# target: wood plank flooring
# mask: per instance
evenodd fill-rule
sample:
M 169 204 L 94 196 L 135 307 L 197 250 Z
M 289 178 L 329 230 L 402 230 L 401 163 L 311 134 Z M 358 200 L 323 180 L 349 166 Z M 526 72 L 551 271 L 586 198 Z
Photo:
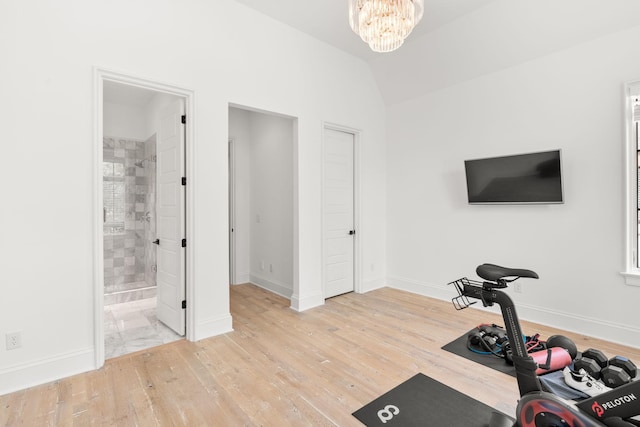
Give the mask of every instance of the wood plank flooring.
M 473 308 L 458 312 L 448 303 L 386 288 L 363 294 L 347 294 L 328 300 L 324 306 L 299 314 L 289 308 L 289 301 L 251 285 L 240 285 L 231 287 L 231 308 L 234 332 L 196 342 L 181 341 L 109 360 L 102 369 L 0 397 L 0 426 L 361 426 L 351 413 L 415 374 L 421 372 L 497 409 L 513 415 L 518 395 L 515 378 L 441 350 L 442 346 L 482 322 L 502 323 L 499 317 Z M 580 349 L 599 348 L 608 355 L 623 355 L 640 363 L 640 349 L 626 347 L 523 321 L 525 334 L 540 333 L 544 338 L 560 332 L 574 340 Z

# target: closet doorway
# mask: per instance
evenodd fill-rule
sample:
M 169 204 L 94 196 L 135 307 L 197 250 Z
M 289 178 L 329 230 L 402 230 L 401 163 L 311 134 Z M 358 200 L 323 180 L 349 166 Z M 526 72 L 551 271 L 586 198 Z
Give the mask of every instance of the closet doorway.
M 294 272 L 297 268 L 297 257 L 294 251 L 294 241 L 297 235 L 294 207 L 294 190 L 297 186 L 295 170 L 294 149 L 297 137 L 297 118 L 285 115 L 236 105 L 229 105 L 229 193 L 230 281 L 231 285 L 251 283 L 291 300 L 294 292 Z
M 102 79 L 102 101 L 101 152 L 99 158 L 101 189 L 101 222 L 98 233 L 102 244 L 101 268 L 102 311 L 100 327 L 96 327 L 97 345 L 101 334 L 103 356 L 97 356 L 98 366 L 104 360 L 181 339 L 186 335 L 186 193 L 185 189 L 186 179 L 186 97 L 143 86 L 109 79 Z

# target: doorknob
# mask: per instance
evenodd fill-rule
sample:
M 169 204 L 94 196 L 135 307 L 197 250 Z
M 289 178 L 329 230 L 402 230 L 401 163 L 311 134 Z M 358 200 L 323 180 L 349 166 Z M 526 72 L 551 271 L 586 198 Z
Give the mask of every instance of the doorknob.
M 349 233 L 349 235 L 355 235 L 356 231 L 355 233 L 355 230 L 350 230 Z
M 160 243 L 159 239 L 154 240 L 152 243 L 157 245 L 161 244 Z

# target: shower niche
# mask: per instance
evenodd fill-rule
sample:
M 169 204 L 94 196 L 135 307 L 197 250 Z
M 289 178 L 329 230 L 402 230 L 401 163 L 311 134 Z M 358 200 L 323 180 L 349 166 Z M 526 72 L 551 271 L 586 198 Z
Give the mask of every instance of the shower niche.
M 103 141 L 103 201 L 104 267 L 104 293 L 105 305 L 127 302 L 156 296 L 156 247 L 153 243 L 156 237 L 156 136 L 154 135 L 143 141 L 113 136 L 104 136 Z

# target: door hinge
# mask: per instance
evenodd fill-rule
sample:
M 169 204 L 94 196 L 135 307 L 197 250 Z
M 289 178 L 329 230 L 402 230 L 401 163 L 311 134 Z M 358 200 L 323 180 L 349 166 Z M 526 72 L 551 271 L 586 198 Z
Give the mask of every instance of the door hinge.
M 187 307 L 186 300 L 183 300 L 182 303 L 182 309 L 186 309 Z
M 355 235 L 356 233 L 356 231 L 354 230 L 350 230 L 349 233 L 349 235 Z
M 183 248 L 187 246 L 187 244 L 186 239 L 182 239 L 182 244 L 181 244 Z
M 183 186 L 187 186 L 186 185 L 187 180 L 186 177 L 182 177 L 181 179 L 181 183 Z
M 186 124 L 186 115 L 182 115 L 181 118 L 181 122 L 182 124 Z

